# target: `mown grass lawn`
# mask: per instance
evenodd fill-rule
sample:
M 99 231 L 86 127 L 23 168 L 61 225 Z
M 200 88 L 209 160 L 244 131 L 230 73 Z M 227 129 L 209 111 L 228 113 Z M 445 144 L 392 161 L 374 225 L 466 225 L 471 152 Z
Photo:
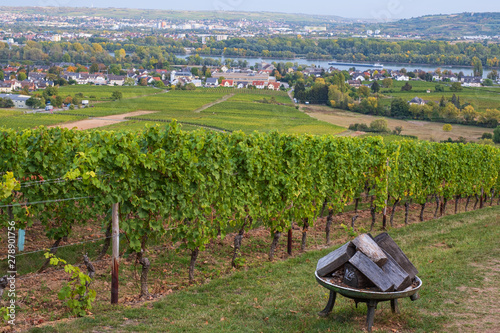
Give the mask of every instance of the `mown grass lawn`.
M 313 278 L 317 260 L 334 248 L 313 251 L 276 263 L 265 263 L 258 267 L 237 271 L 229 276 L 173 293 L 158 301 L 145 303 L 137 307 L 123 306 L 100 306 L 92 310 L 93 315 L 56 325 L 32 329 L 31 332 L 79 332 L 83 331 L 158 332 L 358 332 L 364 329 L 366 305 L 360 304 L 356 310 L 353 301 L 339 296 L 333 312 L 328 318 L 321 318 L 317 314 L 325 305 L 328 298 L 327 290 L 319 286 Z M 388 231 L 420 271 L 419 276 L 423 281 L 420 300 L 412 303 L 408 298 L 400 301 L 401 314 L 391 314 L 389 303 L 380 303 L 375 316 L 374 331 L 393 332 L 447 332 L 495 330 L 495 322 L 476 322 L 476 326 L 456 327 L 455 315 L 469 314 L 475 310 L 467 306 L 471 295 L 467 290 L 471 287 L 482 288 L 485 284 L 484 274 L 500 254 L 498 243 L 500 235 L 500 207 L 496 206 L 411 225 Z

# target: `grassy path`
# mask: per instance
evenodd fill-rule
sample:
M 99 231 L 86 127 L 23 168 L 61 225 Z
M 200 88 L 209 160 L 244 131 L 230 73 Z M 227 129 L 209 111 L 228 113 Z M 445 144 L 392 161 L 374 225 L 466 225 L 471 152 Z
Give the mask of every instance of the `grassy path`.
M 213 106 L 226 101 L 235 95 L 235 93 L 231 93 L 231 94 L 226 95 L 219 99 L 213 102 L 207 104 L 199 108 L 194 111 L 195 113 L 199 113 Z
M 366 306 L 361 303 L 356 310 L 353 301 L 339 296 L 333 312 L 328 318 L 321 318 L 316 314 L 325 306 L 328 296 L 327 291 L 316 283 L 313 275 L 317 260 L 333 249 L 329 248 L 319 251 L 311 251 L 284 261 L 275 263 L 264 263 L 258 268 L 236 271 L 230 276 L 218 279 L 171 294 L 159 301 L 140 304 L 136 306 L 101 306 L 92 310 L 94 315 L 62 323 L 54 327 L 47 326 L 34 329 L 31 332 L 73 332 L 77 331 L 110 332 L 281 332 L 358 332 L 364 329 Z M 499 288 L 498 284 L 500 268 L 498 240 L 500 236 L 500 207 L 496 206 L 416 224 L 389 231 L 420 271 L 419 276 L 423 281 L 420 300 L 412 303 L 408 298 L 400 301 L 401 314 L 391 314 L 389 303 L 381 303 L 376 311 L 374 332 L 497 332 L 500 327 L 500 322 L 496 312 L 499 307 Z

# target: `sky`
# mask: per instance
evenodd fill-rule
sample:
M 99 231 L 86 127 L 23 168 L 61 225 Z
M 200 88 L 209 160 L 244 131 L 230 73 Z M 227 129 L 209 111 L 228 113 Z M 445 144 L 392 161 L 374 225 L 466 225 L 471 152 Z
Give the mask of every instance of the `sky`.
M 279 0 L 275 1 L 263 0 L 192 0 L 182 1 L 160 0 L 29 0 L 18 0 L 4 5 L 27 6 L 62 6 L 66 7 L 85 6 L 125 8 L 131 8 L 185 10 L 213 10 L 256 11 L 334 15 L 349 18 L 360 18 L 380 20 L 407 18 L 433 14 L 445 14 L 467 12 L 500 12 L 500 1 L 496 0 L 377 0 L 354 0 L 349 1 L 321 0 Z

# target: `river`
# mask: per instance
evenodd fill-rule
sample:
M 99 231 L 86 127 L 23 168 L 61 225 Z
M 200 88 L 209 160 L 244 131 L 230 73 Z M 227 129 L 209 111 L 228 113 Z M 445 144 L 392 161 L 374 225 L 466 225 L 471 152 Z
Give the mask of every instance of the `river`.
M 219 59 L 222 63 L 225 59 L 242 60 L 246 60 L 250 66 L 254 65 L 263 61 L 269 63 L 274 62 L 289 62 L 296 63 L 299 65 L 305 65 L 309 66 L 314 65 L 322 67 L 326 69 L 331 66 L 327 64 L 332 60 L 327 61 L 325 60 L 309 60 L 300 58 L 292 59 L 270 58 L 257 58 L 235 57 L 213 56 L 205 56 L 201 55 L 200 58 L 208 58 Z M 383 64 L 385 69 L 398 70 L 404 68 L 408 71 L 412 71 L 416 69 L 420 69 L 428 72 L 431 71 L 435 71 L 438 67 L 442 70 L 446 69 L 450 70 L 454 73 L 458 73 L 461 71 L 466 75 L 472 75 L 473 71 L 472 67 L 459 67 L 442 65 L 444 66 L 409 64 Z M 353 66 L 341 65 L 334 65 L 333 67 L 343 70 L 347 70 Z M 192 54 L 188 55 L 176 55 L 176 57 L 185 59 Z M 485 79 L 490 71 L 484 70 L 482 74 Z M 369 68 L 367 67 L 359 67 L 360 70 Z

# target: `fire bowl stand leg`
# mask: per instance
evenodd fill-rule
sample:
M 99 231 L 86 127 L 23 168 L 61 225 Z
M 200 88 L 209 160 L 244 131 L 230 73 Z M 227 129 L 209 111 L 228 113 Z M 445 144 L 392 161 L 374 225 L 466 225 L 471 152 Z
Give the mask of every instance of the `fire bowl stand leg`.
M 372 328 L 374 321 L 375 310 L 377 306 L 377 301 L 373 300 L 369 300 L 367 303 L 368 310 L 367 313 L 367 322 L 366 320 L 367 326 L 367 331 L 370 332 L 372 331 Z
M 337 293 L 331 290 L 330 289 L 330 293 L 328 302 L 326 306 L 322 311 L 318 313 L 318 315 L 324 317 L 328 316 L 329 313 L 331 313 L 335 303 L 336 299 Z
M 391 305 L 392 312 L 398 314 L 400 313 L 398 304 L 398 300 L 397 299 L 393 299 L 390 301 Z

